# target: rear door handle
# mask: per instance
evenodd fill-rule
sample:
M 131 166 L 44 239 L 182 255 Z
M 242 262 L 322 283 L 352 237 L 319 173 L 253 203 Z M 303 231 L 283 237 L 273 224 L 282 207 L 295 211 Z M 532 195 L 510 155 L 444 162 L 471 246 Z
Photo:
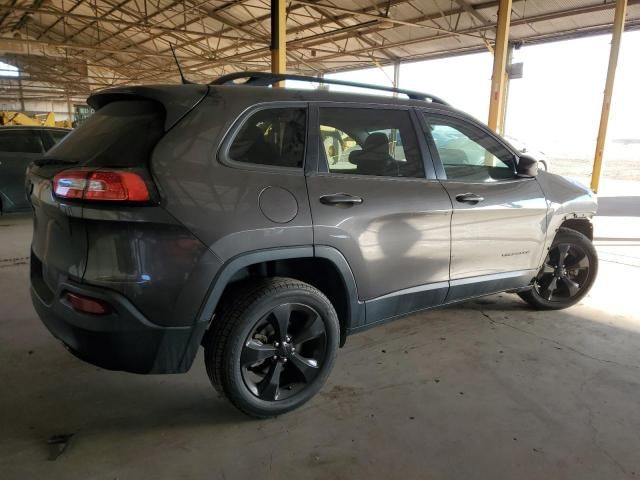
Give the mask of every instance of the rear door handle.
M 343 205 L 347 206 L 351 205 L 362 204 L 364 200 L 360 197 L 344 193 L 338 193 L 336 194 L 325 195 L 320 197 L 320 202 L 326 205 Z
M 478 195 L 473 193 L 463 193 L 465 194 L 460 194 L 456 195 L 456 200 L 459 202 L 465 203 L 476 204 L 483 201 L 484 197 Z

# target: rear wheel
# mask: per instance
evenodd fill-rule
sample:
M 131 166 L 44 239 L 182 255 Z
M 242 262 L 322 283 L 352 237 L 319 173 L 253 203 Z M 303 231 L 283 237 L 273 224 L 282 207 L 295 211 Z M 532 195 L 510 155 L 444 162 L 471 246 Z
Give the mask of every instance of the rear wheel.
M 275 416 L 297 408 L 314 396 L 320 389 L 331 371 L 339 343 L 339 324 L 335 310 L 327 298 L 319 291 L 306 283 L 287 278 L 271 278 L 238 288 L 228 296 L 228 300 L 214 320 L 212 329 L 205 343 L 205 360 L 208 374 L 216 389 L 222 393 L 238 408 L 249 415 L 260 418 Z
M 528 303 L 538 309 L 562 309 L 573 305 L 580 301 L 589 291 L 597 275 L 598 261 L 596 250 L 590 240 L 579 232 L 565 228 L 560 228 L 553 242 L 543 265 L 534 280 L 531 290 L 519 293 L 520 297 Z

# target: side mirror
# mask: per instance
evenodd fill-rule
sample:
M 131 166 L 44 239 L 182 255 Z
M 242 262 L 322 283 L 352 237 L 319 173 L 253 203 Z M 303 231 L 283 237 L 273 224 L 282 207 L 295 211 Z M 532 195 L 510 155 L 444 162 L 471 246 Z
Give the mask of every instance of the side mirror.
M 517 176 L 522 177 L 529 178 L 537 176 L 538 172 L 538 161 L 532 157 L 525 154 L 523 154 L 518 157 L 517 168 Z

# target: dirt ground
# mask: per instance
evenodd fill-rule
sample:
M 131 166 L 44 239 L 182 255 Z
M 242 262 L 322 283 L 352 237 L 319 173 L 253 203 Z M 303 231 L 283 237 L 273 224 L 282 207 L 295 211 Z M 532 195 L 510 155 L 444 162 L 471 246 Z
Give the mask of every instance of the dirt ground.
M 606 178 L 621 180 L 625 180 L 640 181 L 640 157 L 635 160 L 623 160 L 605 159 L 604 168 L 602 175 Z M 550 161 L 550 172 L 575 177 L 590 177 L 592 172 L 593 164 L 593 160 L 573 159 L 562 159 L 552 158 Z

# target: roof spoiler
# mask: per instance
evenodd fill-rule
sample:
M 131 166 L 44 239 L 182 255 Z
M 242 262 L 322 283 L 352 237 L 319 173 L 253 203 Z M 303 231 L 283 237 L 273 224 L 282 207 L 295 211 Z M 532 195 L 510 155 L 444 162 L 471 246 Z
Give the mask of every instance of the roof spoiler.
M 167 131 L 198 104 L 206 95 L 208 91 L 208 85 L 190 84 L 188 85 L 167 85 L 120 87 L 110 88 L 91 95 L 87 100 L 88 104 L 96 110 L 111 102 L 122 100 L 137 100 L 144 99 L 156 101 L 164 107 L 166 113 L 164 130 Z

